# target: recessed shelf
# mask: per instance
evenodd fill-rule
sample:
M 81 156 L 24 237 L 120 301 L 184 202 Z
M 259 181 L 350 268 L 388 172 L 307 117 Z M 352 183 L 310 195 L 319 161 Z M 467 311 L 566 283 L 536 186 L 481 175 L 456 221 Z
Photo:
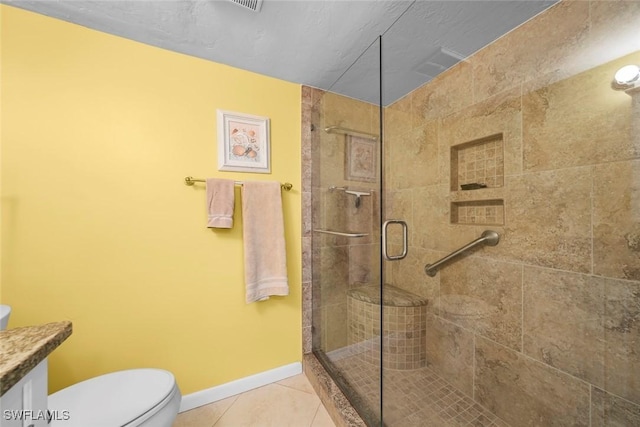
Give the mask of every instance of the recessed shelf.
M 477 200 L 451 203 L 451 223 L 456 224 L 483 225 L 504 225 L 504 199 L 492 199 L 490 200 Z
M 451 147 L 451 191 L 460 191 L 463 184 L 483 184 L 488 188 L 495 188 L 504 186 L 504 169 L 503 134 L 501 133 L 467 142 Z M 476 188 L 468 191 L 475 191 L 482 190 L 482 188 Z

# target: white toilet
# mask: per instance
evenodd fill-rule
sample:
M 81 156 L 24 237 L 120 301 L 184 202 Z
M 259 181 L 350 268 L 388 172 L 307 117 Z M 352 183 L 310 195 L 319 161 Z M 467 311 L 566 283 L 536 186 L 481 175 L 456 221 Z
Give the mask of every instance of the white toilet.
M 170 427 L 176 418 L 181 400 L 181 394 L 174 377 L 170 372 L 158 369 L 132 369 L 107 374 L 86 380 L 49 395 L 48 408 L 53 419 L 49 426 L 56 427 Z
M 2 304 L 1 306 L 0 304 L 0 330 L 5 330 L 7 327 L 9 318 L 11 314 L 11 310 L 12 310 L 10 306 Z
M 181 401 L 181 393 L 175 381 L 173 374 L 165 370 L 157 369 L 133 369 L 110 373 L 89 379 L 61 390 L 48 396 L 48 410 L 52 419 L 49 425 L 55 427 L 171 427 L 177 415 Z M 0 330 L 5 330 L 11 311 L 11 306 L 0 305 Z

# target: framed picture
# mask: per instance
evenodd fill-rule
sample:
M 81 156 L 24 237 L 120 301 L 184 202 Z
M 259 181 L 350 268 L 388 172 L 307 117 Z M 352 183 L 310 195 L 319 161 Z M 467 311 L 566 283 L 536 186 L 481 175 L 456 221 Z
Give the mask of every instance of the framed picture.
M 237 171 L 263 173 L 270 173 L 270 152 L 269 129 L 269 118 L 228 111 L 217 110 L 218 142 L 218 169 L 222 171 Z
M 370 182 L 375 182 L 377 175 L 377 161 L 376 142 L 366 138 L 351 135 L 347 137 L 347 149 L 345 159 L 345 179 L 350 180 Z

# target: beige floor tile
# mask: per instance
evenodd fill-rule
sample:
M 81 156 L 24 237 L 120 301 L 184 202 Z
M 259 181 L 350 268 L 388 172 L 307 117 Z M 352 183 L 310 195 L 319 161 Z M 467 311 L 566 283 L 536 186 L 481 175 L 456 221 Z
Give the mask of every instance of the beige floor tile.
M 320 405 L 320 400 L 316 395 L 300 391 L 277 384 L 271 384 L 242 394 L 224 414 L 215 425 L 215 427 L 293 427 L 310 426 Z
M 316 394 L 313 388 L 304 374 L 300 374 L 285 379 L 277 382 L 277 384 L 297 390 L 302 391 L 307 393 Z
M 311 425 L 311 427 L 335 427 L 335 423 L 333 422 L 324 406 L 320 405 Z
M 233 403 L 237 400 L 238 396 L 234 396 L 178 414 L 172 427 L 212 427 L 229 408 Z

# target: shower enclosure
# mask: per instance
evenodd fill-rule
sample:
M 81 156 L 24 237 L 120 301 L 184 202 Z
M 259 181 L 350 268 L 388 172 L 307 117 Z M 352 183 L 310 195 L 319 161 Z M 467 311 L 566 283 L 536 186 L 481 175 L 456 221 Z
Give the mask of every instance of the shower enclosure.
M 303 135 L 309 151 L 302 156 L 310 188 L 306 249 L 311 259 L 309 299 L 304 314 L 309 319 L 307 352 L 311 352 L 360 416 L 342 425 L 395 426 L 640 426 L 640 83 L 614 83 L 616 71 L 628 64 L 640 65 L 640 2 L 597 2 L 559 2 L 487 46 L 461 43 L 467 50 L 420 40 L 419 23 L 433 12 L 458 19 L 460 15 L 447 12 L 459 2 L 416 2 L 357 59 L 328 92 L 305 87 Z M 479 238 L 488 229 L 500 235 L 497 246 L 476 246 L 443 264 L 432 277 L 424 267 Z M 396 55 L 407 54 L 407 44 L 419 41 L 426 49 L 409 69 L 401 69 Z M 530 2 L 467 2 L 465 7 L 513 7 L 513 14 Z M 333 408 L 332 416 L 339 417 L 344 408 Z

